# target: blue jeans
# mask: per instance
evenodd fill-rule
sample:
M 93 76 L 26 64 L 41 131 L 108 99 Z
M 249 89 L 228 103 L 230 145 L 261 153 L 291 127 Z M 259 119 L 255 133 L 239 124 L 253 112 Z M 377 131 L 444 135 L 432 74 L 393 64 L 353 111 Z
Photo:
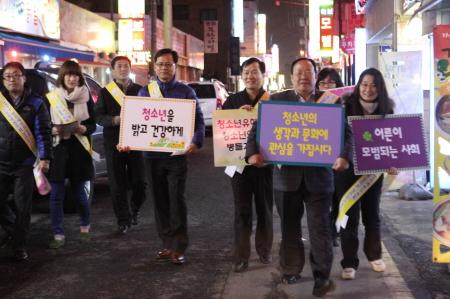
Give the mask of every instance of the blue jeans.
M 64 211 L 65 185 L 64 181 L 52 181 L 51 184 L 52 189 L 50 195 L 50 214 L 52 230 L 54 235 L 58 234 L 60 235 L 64 235 L 63 221 L 64 215 Z M 90 226 L 90 209 L 88 195 L 85 189 L 85 185 L 88 181 L 80 181 L 78 182 L 71 182 L 71 192 L 74 199 L 78 201 L 79 207 L 81 226 Z

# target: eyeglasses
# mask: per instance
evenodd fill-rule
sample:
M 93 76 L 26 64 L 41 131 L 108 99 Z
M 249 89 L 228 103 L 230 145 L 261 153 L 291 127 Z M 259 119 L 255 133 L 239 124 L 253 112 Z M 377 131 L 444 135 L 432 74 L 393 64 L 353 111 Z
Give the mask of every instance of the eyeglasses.
M 24 76 L 25 75 L 19 74 L 15 74 L 9 75 L 11 74 L 5 74 L 7 75 L 3 75 L 3 80 L 10 81 L 16 80 Z
M 164 68 L 162 67 L 168 68 L 172 67 L 172 66 L 176 64 L 174 63 L 156 63 L 156 66 L 160 68 Z
M 335 86 L 336 84 L 336 82 L 334 81 L 327 81 L 329 82 L 323 81 L 319 81 L 319 85 L 322 86 Z

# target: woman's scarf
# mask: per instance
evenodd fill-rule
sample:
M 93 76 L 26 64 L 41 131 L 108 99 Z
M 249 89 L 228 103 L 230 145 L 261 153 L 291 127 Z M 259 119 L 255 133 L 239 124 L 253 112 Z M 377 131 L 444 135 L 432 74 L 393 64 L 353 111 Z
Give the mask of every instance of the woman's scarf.
M 90 97 L 88 88 L 84 85 L 76 88 L 70 93 L 67 92 L 67 90 L 61 87 L 57 88 L 57 91 L 60 97 L 73 104 L 74 104 L 73 110 L 69 109 L 73 114 L 75 119 L 79 122 L 83 121 L 89 118 L 89 114 L 88 110 L 87 103 Z M 62 124 L 61 120 L 52 107 L 51 112 L 51 118 L 53 124 Z
M 368 102 L 361 99 L 359 101 L 364 111 L 365 116 L 366 115 L 373 114 L 377 108 L 378 106 L 378 102 L 374 101 L 375 102 Z

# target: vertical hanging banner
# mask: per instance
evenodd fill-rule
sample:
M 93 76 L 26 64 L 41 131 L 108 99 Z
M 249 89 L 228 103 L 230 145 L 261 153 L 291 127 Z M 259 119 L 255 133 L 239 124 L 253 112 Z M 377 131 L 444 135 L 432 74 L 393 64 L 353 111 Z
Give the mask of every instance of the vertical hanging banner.
M 442 189 L 447 188 L 450 181 L 450 50 L 448 45 L 450 44 L 450 25 L 440 25 L 435 27 L 433 31 L 434 49 L 434 89 L 435 93 L 434 104 L 434 110 L 430 111 L 435 115 L 434 130 L 434 193 L 433 228 L 433 261 L 440 263 L 450 263 L 450 194 L 443 195 Z
M 320 5 L 320 51 L 329 50 L 333 50 L 333 3 L 328 4 L 324 4 Z
M 204 52 L 207 53 L 218 53 L 218 21 L 216 20 L 205 20 L 204 23 Z

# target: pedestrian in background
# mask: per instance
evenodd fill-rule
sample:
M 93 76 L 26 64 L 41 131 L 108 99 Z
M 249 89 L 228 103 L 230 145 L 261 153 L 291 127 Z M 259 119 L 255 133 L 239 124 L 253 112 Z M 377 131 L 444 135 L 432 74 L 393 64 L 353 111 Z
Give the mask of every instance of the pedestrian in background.
M 1 73 L 3 85 L 1 89 L 0 100 L 1 104 L 0 127 L 0 212 L 0 222 L 8 235 L 12 237 L 14 254 L 15 259 L 19 261 L 28 259 L 28 253 L 26 249 L 26 241 L 29 230 L 33 193 L 35 189 L 35 183 L 33 175 L 33 167 L 38 157 L 40 161 L 36 167 L 45 173 L 49 170 L 50 161 L 52 157 L 51 130 L 50 116 L 42 98 L 34 94 L 26 85 L 26 73 L 24 67 L 18 62 L 10 62 L 5 65 Z M 12 195 L 12 210 L 7 202 Z M 29 130 L 30 135 L 19 133 Z M 30 148 L 35 147 L 36 152 Z
M 386 267 L 382 259 L 382 254 L 380 228 L 380 200 L 383 181 L 382 175 L 362 196 L 350 209 L 347 214 L 348 220 L 345 228 L 340 231 L 341 245 L 343 256 L 341 263 L 343 270 L 340 276 L 346 280 L 351 280 L 355 278 L 355 273 L 359 266 L 358 251 L 359 244 L 358 235 L 358 228 L 361 213 L 362 220 L 365 230 L 363 250 L 375 272 L 384 272 Z M 347 116 L 384 115 L 393 114 L 394 103 L 389 97 L 383 77 L 380 71 L 370 67 L 361 74 L 353 92 L 342 97 L 344 103 Z M 336 194 L 340 199 L 347 191 L 360 177 L 354 174 L 354 166 L 351 160 L 350 165 L 348 169 L 342 172 L 335 173 L 336 190 Z M 391 167 L 388 173 L 393 175 L 397 173 L 397 169 Z
M 185 263 L 185 254 L 188 244 L 187 217 L 187 209 L 185 201 L 185 192 L 187 173 L 187 156 L 195 154 L 202 145 L 205 133 L 203 114 L 194 90 L 185 84 L 178 81 L 175 76 L 178 59 L 178 53 L 172 49 L 166 48 L 158 50 L 154 57 L 156 79 L 139 91 L 138 96 L 162 98 L 191 99 L 196 101 L 196 106 L 194 135 L 190 144 L 184 154 L 171 156 L 171 153 L 163 152 L 146 152 L 144 156 L 149 177 L 151 191 L 153 195 L 157 228 L 159 236 L 163 243 L 163 247 L 157 254 L 157 258 L 171 260 L 173 264 L 180 265 Z
M 103 132 L 105 153 L 108 173 L 108 178 L 114 212 L 117 218 L 118 232 L 121 234 L 126 234 L 131 225 L 138 225 L 139 210 L 146 198 L 146 184 L 145 177 L 143 153 L 139 151 L 119 152 L 116 147 L 119 142 L 120 120 L 120 115 L 123 98 L 124 95 L 137 96 L 139 89 L 143 86 L 133 83 L 129 77 L 131 70 L 131 62 L 127 56 L 116 56 L 111 62 L 113 81 L 101 90 L 98 100 L 95 106 L 95 113 L 97 122 L 103 126 Z M 132 194 L 129 202 L 127 198 L 127 190 L 132 189 Z
M 334 188 L 332 168 L 326 167 L 321 167 L 282 165 L 281 167 L 275 166 L 273 172 L 273 181 L 274 195 L 281 221 L 282 238 L 279 252 L 283 283 L 290 284 L 298 281 L 305 262 L 305 255 L 301 227 L 301 220 L 306 207 L 307 220 L 311 247 L 310 262 L 314 278 L 314 285 L 312 295 L 321 297 L 335 289 L 335 284 L 330 278 L 330 274 L 333 257 L 329 214 L 332 195 Z M 310 58 L 297 58 L 291 65 L 291 78 L 294 89 L 289 90 L 274 94 L 269 97 L 271 101 L 308 102 L 313 103 L 324 93 L 315 89 L 316 77 L 316 63 Z M 261 167 L 265 164 L 263 157 L 260 153 L 256 141 L 256 124 L 254 124 L 247 140 L 246 159 L 252 165 Z M 346 125 L 345 134 L 345 148 L 336 160 L 333 166 L 333 170 L 340 171 L 347 168 L 351 145 L 350 141 L 351 133 Z
M 90 205 L 87 191 L 85 187 L 93 177 L 93 167 L 91 141 L 91 135 L 96 129 L 94 114 L 94 103 L 87 87 L 79 64 L 71 59 L 63 63 L 59 71 L 55 90 L 47 95 L 51 108 L 52 132 L 53 136 L 54 158 L 50 171 L 49 178 L 52 189 L 50 195 L 50 215 L 53 238 L 49 244 L 49 248 L 56 249 L 62 247 L 65 243 L 65 232 L 63 227 L 65 188 L 65 179 L 69 180 L 73 199 L 79 202 L 80 222 L 80 240 L 86 240 L 90 238 Z
M 324 91 L 330 89 L 343 87 L 344 85 L 340 76 L 338 72 L 333 68 L 326 67 L 321 70 L 317 75 L 316 88 L 317 90 Z M 339 246 L 337 239 L 338 235 L 335 224 L 338 215 L 339 209 L 339 203 L 340 199 L 334 191 L 333 195 L 330 213 L 330 221 L 332 233 L 332 238 L 333 246 L 335 247 Z
M 234 197 L 234 207 L 235 211 L 234 220 L 235 239 L 234 244 L 235 265 L 234 272 L 242 272 L 248 268 L 248 260 L 250 256 L 251 246 L 250 239 L 253 225 L 252 216 L 253 213 L 252 202 L 254 198 L 257 221 L 255 236 L 255 246 L 261 263 L 268 264 L 271 262 L 271 252 L 273 237 L 272 213 L 273 207 L 272 166 L 265 166 L 260 168 L 250 165 L 244 168 L 242 173 L 235 172 L 231 179 L 231 183 Z M 268 100 L 269 93 L 263 89 L 265 67 L 265 63 L 256 58 L 249 58 L 241 64 L 241 75 L 245 86 L 244 90 L 228 97 L 222 108 L 223 110 L 232 109 L 242 109 L 251 110 L 258 104 L 260 100 Z

